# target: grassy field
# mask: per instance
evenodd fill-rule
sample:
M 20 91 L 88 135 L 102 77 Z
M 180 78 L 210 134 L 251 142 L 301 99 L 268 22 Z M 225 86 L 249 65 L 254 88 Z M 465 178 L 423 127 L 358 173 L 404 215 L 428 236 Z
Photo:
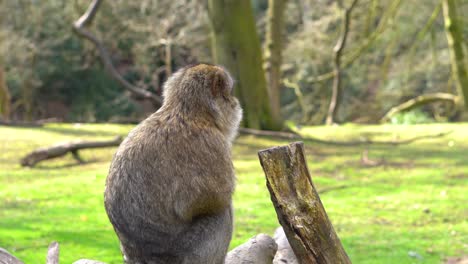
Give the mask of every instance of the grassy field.
M 394 146 L 381 146 L 373 145 L 368 148 L 369 158 L 383 162 L 378 166 L 365 166 L 359 161 L 365 146 L 343 147 L 306 142 L 308 165 L 317 188 L 322 191 L 321 198 L 340 238 L 353 263 L 439 263 L 447 256 L 468 255 L 468 124 L 433 124 L 412 126 L 373 126 L 307 127 L 300 130 L 302 134 L 330 140 L 358 140 L 363 137 L 378 140 L 404 139 L 416 136 L 449 131 L 454 131 L 445 137 L 418 141 L 408 145 Z M 0 127 L 0 245 L 27 263 L 44 263 L 48 244 L 57 240 L 61 246 L 60 258 L 62 263 L 71 263 L 80 258 L 89 258 L 111 263 L 122 263 L 117 240 L 103 208 L 103 189 L 109 163 L 115 148 L 84 151 L 80 154 L 90 163 L 78 166 L 71 156 L 38 164 L 35 168 L 20 168 L 18 159 L 35 148 L 69 140 L 84 139 L 109 139 L 118 134 L 125 135 L 132 126 L 110 125 L 91 125 L 51 124 L 41 128 L 18 128 Z M 234 200 L 235 212 L 235 233 L 230 247 L 238 245 L 257 233 L 272 233 L 278 224 L 265 184 L 264 176 L 257 158 L 257 150 L 289 142 L 251 136 L 242 136 L 236 140 L 234 148 L 234 162 L 238 179 Z

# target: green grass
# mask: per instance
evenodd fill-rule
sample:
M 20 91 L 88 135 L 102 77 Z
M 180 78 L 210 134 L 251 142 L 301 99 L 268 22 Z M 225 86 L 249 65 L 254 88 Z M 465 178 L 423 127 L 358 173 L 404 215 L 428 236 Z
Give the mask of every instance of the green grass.
M 376 140 L 390 140 L 396 137 L 403 139 L 419 135 L 449 131 L 454 131 L 445 137 L 418 141 L 408 145 L 396 146 L 370 146 L 369 157 L 375 160 L 385 159 L 384 166 L 368 167 L 361 165 L 360 156 L 365 147 L 340 147 L 306 142 L 308 164 L 314 183 L 319 190 L 330 189 L 321 195 L 322 201 L 347 252 L 354 263 L 440 263 L 444 257 L 468 254 L 468 124 L 432 124 L 408 126 L 361 126 L 349 125 L 338 127 L 307 127 L 300 130 L 302 134 L 332 140 L 355 140 L 366 137 Z M 122 263 L 117 240 L 103 208 L 103 189 L 109 163 L 115 148 L 81 151 L 83 158 L 91 162 L 78 166 L 71 156 L 38 164 L 35 168 L 20 168 L 18 159 L 35 148 L 69 140 L 84 139 L 109 139 L 118 134 L 125 135 L 132 126 L 51 124 L 41 128 L 18 128 L 0 127 L 0 221 L 0 245 L 27 263 L 44 263 L 48 244 L 53 241 L 59 241 L 61 248 L 60 257 L 62 263 L 71 263 L 80 258 L 96 259 L 110 263 Z M 278 224 L 265 184 L 264 176 L 257 158 L 257 150 L 289 142 L 251 136 L 239 137 L 234 146 L 234 159 L 238 180 L 234 198 L 235 214 L 235 230 L 231 247 L 238 245 L 257 233 L 272 233 Z M 417 252 L 423 259 L 408 256 L 410 251 Z

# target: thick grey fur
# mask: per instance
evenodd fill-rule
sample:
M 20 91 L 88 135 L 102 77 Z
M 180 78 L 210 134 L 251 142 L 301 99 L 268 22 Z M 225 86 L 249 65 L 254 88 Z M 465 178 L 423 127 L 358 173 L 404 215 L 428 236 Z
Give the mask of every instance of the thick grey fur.
M 133 264 L 171 263 L 216 264 L 223 263 L 232 236 L 232 194 L 234 190 L 235 178 L 231 157 L 231 146 L 236 134 L 242 113 L 238 101 L 232 94 L 233 81 L 227 72 L 219 66 L 200 64 L 179 70 L 165 84 L 164 102 L 162 107 L 132 130 L 117 151 L 111 164 L 105 191 L 105 206 L 110 220 L 120 240 L 125 262 Z

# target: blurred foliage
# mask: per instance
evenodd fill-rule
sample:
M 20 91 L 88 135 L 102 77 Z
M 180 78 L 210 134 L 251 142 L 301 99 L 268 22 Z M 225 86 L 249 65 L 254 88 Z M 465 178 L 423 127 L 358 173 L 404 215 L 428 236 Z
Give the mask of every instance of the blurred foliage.
M 360 1 L 353 11 L 350 29 L 350 40 L 344 52 L 344 62 L 358 50 L 365 47 L 360 55 L 355 61 L 345 68 L 343 105 L 340 112 L 341 120 L 361 122 L 375 122 L 391 107 L 417 95 L 432 92 L 447 92 L 456 93 L 450 80 L 450 61 L 444 29 L 443 18 L 440 11 L 426 34 L 422 34 L 420 39 L 415 36 L 423 29 L 440 2 L 436 0 L 422 1 L 401 1 L 393 14 L 389 14 L 390 7 L 399 1 L 391 0 Z M 323 104 L 327 104 L 330 96 L 332 79 L 319 83 L 310 80 L 317 76 L 330 72 L 333 48 L 339 35 L 338 27 L 340 18 L 339 8 L 334 1 L 318 1 L 304 1 L 290 1 L 290 9 L 296 10 L 295 16 L 291 14 L 288 27 L 298 24 L 297 3 L 302 4 L 302 24 L 297 30 L 288 35 L 288 45 L 284 54 L 286 75 L 300 86 L 305 101 L 306 109 L 301 108 L 291 89 L 287 89 L 284 93 L 285 114 L 293 119 L 307 123 L 322 123 L 326 113 Z M 458 1 L 461 14 L 468 12 L 468 1 Z M 306 120 L 300 118 L 300 111 L 305 111 Z M 375 39 L 365 46 L 371 40 L 373 32 L 378 32 Z M 465 25 L 465 36 L 468 35 Z M 468 21 L 460 21 L 467 25 Z M 344 1 L 346 6 L 350 1 Z M 423 111 L 430 111 L 430 107 Z M 386 15 L 390 17 L 385 21 Z
M 0 1 L 0 56 L 4 64 L 7 81 L 13 101 L 13 118 L 30 120 L 39 118 L 58 117 L 68 121 L 80 121 L 85 122 L 106 121 L 116 117 L 140 117 L 145 111 L 145 105 L 133 99 L 104 71 L 94 46 L 79 38 L 72 31 L 72 24 L 86 9 L 90 1 L 43 1 L 19 0 L 19 1 Z M 163 42 L 170 37 L 174 38 L 172 62 L 174 68 L 193 62 L 200 58 L 206 58 L 207 48 L 193 52 L 184 41 L 186 32 L 195 29 L 206 28 L 203 21 L 192 23 L 188 26 L 187 19 L 193 19 L 199 8 L 186 13 L 186 19 L 175 19 L 176 13 L 167 11 L 179 8 L 184 4 L 180 1 L 162 4 L 157 1 L 145 1 L 137 3 L 121 1 L 107 1 L 98 15 L 92 29 L 111 51 L 113 60 L 118 69 L 129 81 L 160 94 L 161 86 L 167 75 L 161 68 L 165 66 Z M 204 37 L 199 40 L 189 39 L 195 47 L 200 41 L 206 42 L 208 38 Z M 190 3 L 184 10 L 194 6 Z M 205 43 L 203 47 L 209 46 Z
M 7 82 L 12 98 L 13 119 L 31 119 L 59 117 L 67 121 L 104 121 L 121 118 L 140 118 L 152 111 L 142 102 L 132 98 L 104 72 L 93 45 L 73 34 L 70 26 L 86 9 L 90 1 L 51 1 L 19 0 L 0 2 L 0 59 L 4 65 Z M 368 0 L 359 2 L 352 14 L 348 44 L 344 51 L 344 61 L 352 61 L 344 67 L 343 82 L 344 94 L 339 120 L 366 123 L 375 122 L 391 107 L 418 95 L 431 92 L 457 93 L 450 78 L 450 60 L 441 12 L 435 13 L 435 19 L 429 24 L 431 16 L 440 4 L 439 0 L 402 1 L 398 0 Z M 170 66 L 172 71 L 184 65 L 198 61 L 211 61 L 210 38 L 205 1 L 173 0 L 144 0 L 140 1 L 105 1 L 96 18 L 91 29 L 106 45 L 119 72 L 132 83 L 160 94 Z M 340 34 L 341 10 L 336 1 L 296 0 L 287 2 L 285 44 L 283 64 L 283 78 L 299 88 L 295 90 L 286 85 L 282 92 L 282 111 L 285 118 L 307 124 L 322 124 L 330 98 L 332 78 L 316 83 L 315 78 L 331 71 L 333 48 Z M 266 11 L 268 7 L 266 0 L 252 0 L 252 7 L 255 13 L 260 39 L 264 41 Z M 459 15 L 468 13 L 468 1 L 458 0 Z M 465 39 L 468 38 L 468 20 L 462 16 L 460 21 Z M 169 67 L 166 57 L 166 46 L 169 40 L 173 52 Z M 425 107 L 422 111 L 433 117 L 435 108 Z M 350 1 L 344 0 L 343 5 L 348 6 Z M 448 115 L 444 120 L 453 120 Z
M 434 119 L 433 119 L 427 115 L 428 114 L 418 109 L 410 111 L 396 114 L 395 116 L 391 118 L 391 123 L 394 124 L 408 124 L 406 125 L 413 124 L 418 124 L 429 123 L 434 122 Z

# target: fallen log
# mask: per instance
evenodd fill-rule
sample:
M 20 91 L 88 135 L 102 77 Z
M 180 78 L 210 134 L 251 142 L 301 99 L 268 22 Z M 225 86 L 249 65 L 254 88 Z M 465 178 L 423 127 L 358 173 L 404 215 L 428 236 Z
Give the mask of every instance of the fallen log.
M 265 234 L 260 234 L 250 239 L 250 240 L 245 243 L 235 248 L 228 253 L 225 260 L 225 264 L 238 264 L 242 263 L 263 264 L 271 264 L 277 250 L 277 245 L 273 238 Z
M 235 248 L 228 253 L 225 260 L 225 264 L 272 264 L 277 249 L 277 245 L 274 239 L 265 234 L 259 234 L 249 240 L 243 244 Z M 59 264 L 59 244 L 56 242 L 52 242 L 49 246 L 47 256 L 47 260 L 46 264 Z M 5 250 L 0 247 L 0 264 L 25 264 Z M 80 259 L 72 263 L 75 264 L 105 264 L 105 263 L 97 260 L 85 259 Z M 289 264 L 293 262 L 278 262 L 277 263 Z
M 261 164 L 265 173 L 268 188 L 280 223 L 283 227 L 285 233 L 299 263 L 322 264 L 338 264 L 342 263 L 347 264 L 351 263 L 328 217 L 313 183 L 306 164 L 306 160 L 304 154 L 304 146 L 302 142 L 296 142 L 289 145 L 262 150 L 258 153 Z
M 21 166 L 26 167 L 24 166 L 32 167 L 41 161 L 55 158 L 60 157 L 65 155 L 69 152 L 72 153 L 73 157 L 81 163 L 84 163 L 77 151 L 84 149 L 100 148 L 107 147 L 119 146 L 122 141 L 122 137 L 118 136 L 111 140 L 105 141 L 88 141 L 68 142 L 55 145 L 50 147 L 40 148 L 26 155 L 20 162 Z
M 278 247 L 277 251 L 273 260 L 273 264 L 299 264 L 299 263 L 290 245 L 283 228 L 279 227 L 280 228 L 277 228 L 274 235 L 274 239 Z

